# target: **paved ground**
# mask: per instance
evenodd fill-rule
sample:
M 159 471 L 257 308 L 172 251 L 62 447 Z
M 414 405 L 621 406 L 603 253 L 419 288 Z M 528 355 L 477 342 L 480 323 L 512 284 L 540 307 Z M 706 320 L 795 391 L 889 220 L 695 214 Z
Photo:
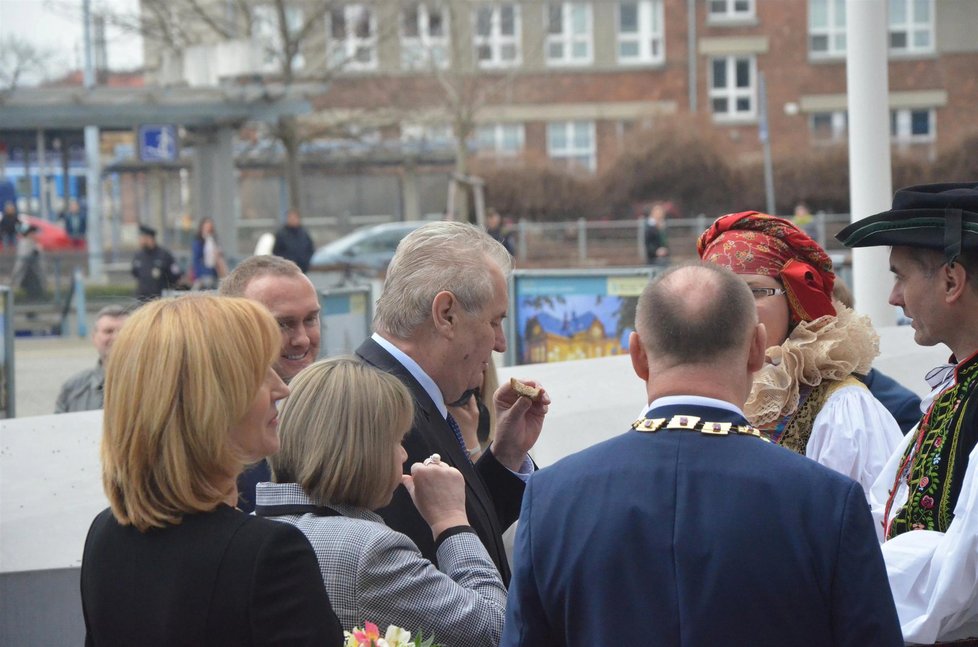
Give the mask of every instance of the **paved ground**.
M 17 338 L 15 342 L 15 403 L 17 417 L 37 416 L 53 413 L 56 399 L 62 383 L 75 373 L 94 366 L 97 360 L 97 355 L 90 338 L 68 337 L 39 337 Z

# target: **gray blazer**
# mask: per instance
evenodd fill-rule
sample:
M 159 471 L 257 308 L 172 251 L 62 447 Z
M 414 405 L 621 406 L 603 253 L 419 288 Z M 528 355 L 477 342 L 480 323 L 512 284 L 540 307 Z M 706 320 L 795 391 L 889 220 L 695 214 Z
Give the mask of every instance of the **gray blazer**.
M 500 640 L 505 612 L 506 591 L 497 570 L 477 535 L 468 531 L 450 536 L 438 547 L 437 556 L 441 571 L 422 556 L 416 545 L 406 536 L 387 527 L 379 515 L 365 509 L 335 504 L 329 506 L 340 516 L 326 516 L 302 511 L 302 506 L 315 506 L 297 484 L 259 483 L 256 492 L 256 514 L 292 524 L 304 533 L 314 548 L 331 603 L 345 630 L 363 626 L 366 620 L 377 624 L 383 631 L 391 623 L 416 634 L 419 630 L 447 647 L 495 647 Z

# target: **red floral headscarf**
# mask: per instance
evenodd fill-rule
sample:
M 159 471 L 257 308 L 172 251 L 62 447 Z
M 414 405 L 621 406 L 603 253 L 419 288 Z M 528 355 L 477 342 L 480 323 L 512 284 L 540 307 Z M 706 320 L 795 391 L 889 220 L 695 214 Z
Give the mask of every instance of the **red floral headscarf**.
M 832 292 L 835 278 L 831 260 L 822 248 L 811 238 L 788 220 L 753 211 L 722 215 L 697 240 L 697 251 L 704 261 L 727 267 L 736 273 L 773 276 L 779 279 L 785 287 L 789 304 L 792 325 L 836 313 L 832 303 Z

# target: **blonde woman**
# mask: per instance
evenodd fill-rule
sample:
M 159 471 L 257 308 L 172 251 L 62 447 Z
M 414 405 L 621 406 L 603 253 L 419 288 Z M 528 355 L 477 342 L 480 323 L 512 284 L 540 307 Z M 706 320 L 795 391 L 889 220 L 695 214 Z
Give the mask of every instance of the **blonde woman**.
M 351 358 L 338 358 L 314 363 L 291 382 L 292 393 L 281 411 L 281 450 L 269 459 L 275 482 L 258 484 L 256 514 L 292 523 L 305 533 L 316 551 L 325 585 L 341 623 L 348 629 L 370 620 L 382 627 L 393 624 L 413 632 L 421 631 L 443 645 L 471 647 L 497 646 L 502 629 L 506 592 L 497 569 L 470 524 L 465 511 L 465 484 L 461 473 L 434 456 L 412 466 L 411 475 L 402 475 L 402 466 L 408 455 L 400 443 L 411 427 L 414 411 L 412 395 L 397 378 Z M 407 536 L 388 528 L 374 511 L 388 504 L 395 489 L 403 482 L 435 539 L 439 568 L 423 557 L 415 544 Z
M 88 645 L 341 645 L 342 633 L 316 569 L 316 562 L 307 540 L 291 527 L 248 516 L 236 509 L 236 478 L 243 466 L 278 450 L 276 402 L 289 392 L 270 365 L 279 354 L 280 335 L 273 317 L 260 305 L 245 299 L 196 295 L 151 302 L 132 315 L 117 337 L 106 371 L 102 455 L 104 487 L 111 506 L 94 520 L 86 540 L 81 573 L 81 590 Z

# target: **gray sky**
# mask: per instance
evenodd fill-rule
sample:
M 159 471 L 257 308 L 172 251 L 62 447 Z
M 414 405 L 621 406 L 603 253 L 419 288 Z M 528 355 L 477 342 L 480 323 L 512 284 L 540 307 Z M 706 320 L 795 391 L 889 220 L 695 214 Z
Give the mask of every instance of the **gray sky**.
M 72 70 L 82 68 L 84 63 L 82 47 L 83 31 L 81 19 L 82 0 L 0 0 L 0 40 L 10 35 L 16 35 L 52 52 L 52 62 L 48 76 L 57 78 Z M 130 70 L 142 66 L 142 38 L 107 28 L 108 65 L 111 70 Z M 102 7 L 113 7 L 121 10 L 136 12 L 139 0 L 91 0 L 93 10 Z M 40 80 L 31 78 L 29 82 L 34 83 Z

